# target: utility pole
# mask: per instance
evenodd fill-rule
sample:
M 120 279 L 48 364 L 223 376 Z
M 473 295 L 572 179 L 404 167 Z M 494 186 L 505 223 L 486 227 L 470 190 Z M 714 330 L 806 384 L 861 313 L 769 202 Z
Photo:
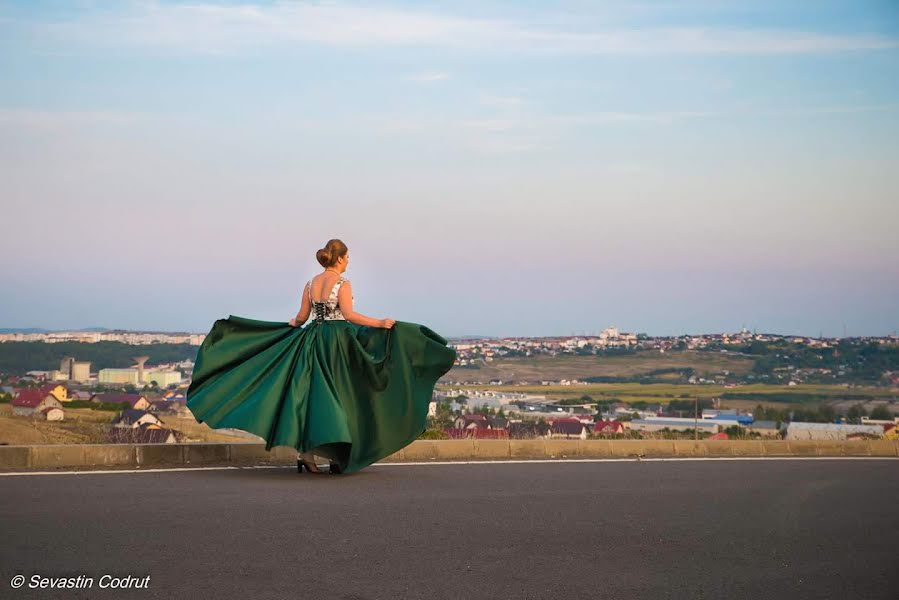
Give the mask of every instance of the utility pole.
M 694 440 L 698 442 L 698 395 L 694 399 L 695 404 L 694 413 Z

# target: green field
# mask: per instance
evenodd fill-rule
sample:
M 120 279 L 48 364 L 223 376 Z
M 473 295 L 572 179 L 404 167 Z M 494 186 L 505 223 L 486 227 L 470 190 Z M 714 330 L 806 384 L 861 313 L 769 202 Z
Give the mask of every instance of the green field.
M 787 386 L 759 384 L 728 387 L 717 385 L 695 385 L 626 383 L 622 384 L 594 384 L 563 386 L 471 385 L 451 386 L 455 389 L 487 389 L 501 391 L 541 394 L 554 401 L 579 398 L 586 395 L 596 402 L 620 401 L 628 403 L 641 402 L 665 404 L 673 400 L 684 400 L 721 398 L 722 407 L 741 409 L 751 408 L 761 404 L 768 407 L 783 408 L 787 406 L 823 403 L 838 403 L 844 405 L 861 402 L 899 398 L 899 390 L 875 387 L 847 387 L 843 385 L 807 385 Z
M 726 354 L 710 352 L 682 351 L 665 353 L 646 351 L 622 356 L 588 356 L 566 355 L 553 356 L 545 355 L 497 359 L 482 365 L 478 368 L 466 368 L 454 367 L 443 379 L 480 381 L 487 384 L 491 379 L 527 381 L 571 379 L 581 379 L 593 376 L 631 377 L 666 369 L 677 369 L 692 368 L 698 376 L 710 376 L 728 371 L 741 376 L 751 372 L 755 362 L 753 358 L 743 355 L 730 353 Z M 672 374 L 673 379 L 678 375 Z

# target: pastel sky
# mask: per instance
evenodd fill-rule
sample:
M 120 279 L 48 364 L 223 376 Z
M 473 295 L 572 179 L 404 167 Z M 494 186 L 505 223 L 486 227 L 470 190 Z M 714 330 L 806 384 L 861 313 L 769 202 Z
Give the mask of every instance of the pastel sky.
M 357 311 L 427 325 L 447 336 L 592 334 L 607 326 L 658 335 L 751 329 L 809 335 L 888 334 L 899 328 L 899 7 L 895 0 L 694 2 L 276 2 L 241 3 L 124 1 L 0 2 L 0 327 L 87 327 L 203 331 L 228 314 L 284 322 L 298 310 L 303 283 L 320 270 L 313 253 L 333 236 L 349 244 Z

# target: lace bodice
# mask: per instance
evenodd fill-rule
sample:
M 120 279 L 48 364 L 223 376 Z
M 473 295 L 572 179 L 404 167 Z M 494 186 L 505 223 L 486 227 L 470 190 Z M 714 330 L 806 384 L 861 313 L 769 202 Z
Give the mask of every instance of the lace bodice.
M 312 306 L 312 316 L 316 321 L 333 320 L 346 320 L 339 308 L 338 303 L 338 292 L 341 285 L 348 280 L 340 276 L 334 285 L 327 299 L 323 301 L 316 301 L 312 299 L 311 284 L 311 278 L 307 284 L 309 299 Z

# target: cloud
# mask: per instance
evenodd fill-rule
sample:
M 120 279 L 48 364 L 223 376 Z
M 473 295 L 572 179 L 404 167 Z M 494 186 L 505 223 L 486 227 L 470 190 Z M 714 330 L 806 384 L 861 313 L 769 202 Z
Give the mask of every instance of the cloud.
M 482 94 L 480 98 L 480 103 L 487 106 L 491 106 L 501 108 L 510 108 L 519 106 L 524 103 L 523 98 L 516 96 L 502 96 L 490 94 Z
M 564 115 L 532 114 L 509 117 L 474 119 L 465 120 L 458 124 L 465 128 L 486 132 L 496 132 L 518 130 L 557 130 L 563 127 L 576 127 L 622 123 L 672 123 L 680 120 L 713 116 L 723 114 L 706 111 L 672 111 L 650 112 L 627 112 L 599 111 L 594 113 Z
M 165 51 L 212 53 L 255 52 L 271 46 L 281 47 L 304 43 L 337 46 L 430 46 L 497 53 L 661 55 L 672 54 L 799 54 L 899 48 L 899 39 L 872 34 L 827 34 L 802 31 L 699 27 L 665 27 L 621 28 L 596 31 L 560 26 L 554 28 L 511 20 L 464 18 L 384 7 L 280 2 L 270 5 L 169 4 L 146 2 L 112 5 L 114 9 L 91 13 L 79 12 L 52 22 L 34 21 L 25 23 L 31 40 L 47 44 L 149 48 Z
M 408 79 L 415 82 L 422 83 L 432 83 L 449 79 L 449 73 L 433 72 L 431 73 L 421 73 L 409 76 Z
M 127 125 L 159 118 L 147 113 L 109 110 L 47 110 L 13 109 L 0 108 L 0 125 L 11 125 L 32 128 L 48 129 L 68 127 L 87 127 L 101 125 Z

